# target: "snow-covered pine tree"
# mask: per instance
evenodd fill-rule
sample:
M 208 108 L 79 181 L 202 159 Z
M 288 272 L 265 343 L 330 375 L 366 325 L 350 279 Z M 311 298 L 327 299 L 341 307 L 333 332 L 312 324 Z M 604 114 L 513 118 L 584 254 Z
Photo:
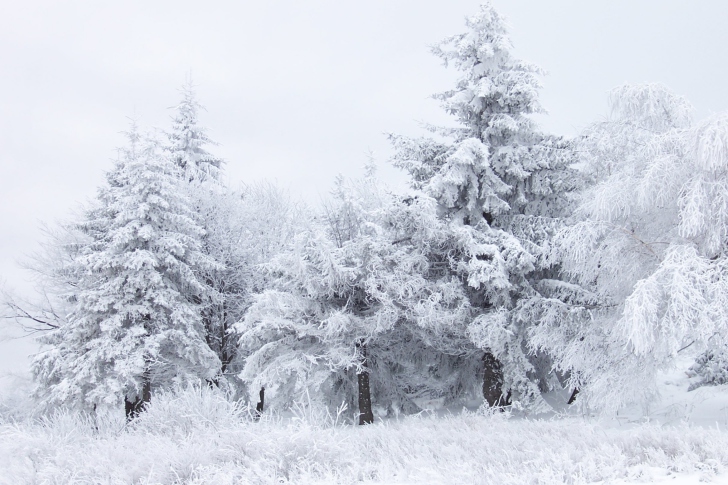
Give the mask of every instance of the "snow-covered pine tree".
M 661 85 L 624 85 L 611 91 L 611 117 L 586 129 L 580 145 L 586 170 L 596 182 L 583 194 L 575 222 L 561 231 L 554 244 L 554 256 L 584 296 L 580 301 L 563 300 L 562 308 L 543 319 L 533 339 L 557 357 L 557 364 L 571 375 L 572 384 L 581 388 L 579 399 L 584 405 L 612 411 L 629 402 L 647 402 L 654 397 L 656 372 L 672 364 L 680 349 L 705 350 L 712 355 L 724 354 L 728 340 L 728 287 L 726 249 L 728 222 L 728 115 L 717 115 L 692 128 L 690 104 Z M 700 362 L 711 366 L 721 358 L 702 358 Z
M 538 99 L 540 69 L 512 56 L 504 19 L 486 2 L 478 14 L 466 20 L 467 32 L 447 39 L 432 50 L 447 64 L 452 64 L 462 73 L 455 89 L 436 95 L 445 110 L 454 116 L 458 125 L 452 128 L 428 127 L 437 137 L 413 139 L 391 135 L 396 152 L 393 163 L 409 172 L 414 187 L 423 190 L 438 201 L 443 219 L 449 221 L 454 232 L 479 232 L 489 239 L 488 256 L 473 248 L 464 247 L 459 256 L 463 265 L 489 264 L 489 274 L 479 267 L 473 275 L 460 271 L 470 293 L 473 313 L 469 332 L 474 342 L 484 350 L 484 395 L 490 405 L 508 401 L 507 394 L 512 391 L 522 403 L 542 403 L 535 381 L 550 371 L 548 362 L 538 370 L 533 366 L 536 360 L 528 356 L 528 328 L 537 322 L 522 318 L 524 301 L 541 297 L 532 284 L 548 268 L 542 253 L 579 180 L 575 171 L 570 168 L 573 156 L 570 144 L 563 139 L 542 133 L 530 115 L 542 112 Z M 490 263 L 509 260 L 513 262 L 509 265 Z
M 75 263 L 81 268 L 72 310 L 64 324 L 40 338 L 46 347 L 34 360 L 32 367 L 38 386 L 38 393 L 47 404 L 59 404 L 85 409 L 117 405 L 124 401 L 129 418 L 138 413 L 153 391 L 213 377 L 219 368 L 219 360 L 205 343 L 204 330 L 195 299 L 204 289 L 193 273 L 193 268 L 214 267 L 216 263 L 200 253 L 201 228 L 195 224 L 188 202 L 179 189 L 178 168 L 163 155 L 157 142 L 141 137 L 133 124 L 128 134 L 129 143 L 107 176 L 107 184 L 100 189 L 96 206 L 87 212 L 79 228 L 89 239 L 77 256 Z
M 352 369 L 356 375 L 360 425 L 373 422 L 367 354 L 367 348 L 375 335 L 392 327 L 398 317 L 392 309 L 382 312 L 378 301 L 367 294 L 367 266 L 372 258 L 370 248 L 362 247 L 362 239 L 354 243 L 361 230 L 360 212 L 337 209 L 335 215 L 313 223 L 309 229 L 296 237 L 290 250 L 278 255 L 266 266 L 273 279 L 273 287 L 258 295 L 245 320 L 238 325 L 241 346 L 248 354 L 242 376 L 252 389 L 266 388 L 273 406 L 287 406 L 307 392 L 315 401 L 332 407 L 344 402 L 353 407 L 355 398 Z M 346 196 L 340 182 L 337 195 Z

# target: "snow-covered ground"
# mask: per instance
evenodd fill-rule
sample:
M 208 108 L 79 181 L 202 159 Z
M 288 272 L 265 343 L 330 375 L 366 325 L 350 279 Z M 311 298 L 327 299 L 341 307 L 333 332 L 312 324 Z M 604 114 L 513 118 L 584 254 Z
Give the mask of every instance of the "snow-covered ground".
M 643 425 L 627 429 L 612 428 L 575 418 L 545 421 L 508 420 L 500 416 L 421 417 L 363 427 L 341 426 L 317 426 L 304 420 L 288 422 L 234 423 L 211 419 L 188 408 L 168 419 L 159 414 L 147 418 L 132 429 L 123 429 L 122 423 L 103 423 L 96 432 L 91 425 L 66 414 L 36 425 L 4 425 L 0 433 L 1 483 L 192 483 L 196 484 L 271 483 L 372 483 L 405 484 L 438 483 L 494 483 L 503 484 L 542 483 L 632 483 L 668 480 L 672 483 L 693 483 L 698 480 L 728 484 L 725 468 L 728 463 L 728 434 L 696 427 Z
M 687 392 L 688 386 L 697 379 L 688 377 L 686 372 L 694 360 L 694 355 L 687 354 L 678 358 L 673 369 L 658 376 L 658 387 L 660 394 L 660 399 L 644 407 L 634 406 L 621 412 L 613 420 L 616 426 L 627 426 L 632 423 L 655 422 L 668 425 L 679 424 L 685 424 L 707 428 L 718 429 L 724 432 L 728 432 L 728 386 L 706 386 Z
M 679 368 L 661 377 L 662 402 L 649 409 L 631 409 L 610 420 L 581 415 L 564 415 L 541 419 L 468 412 L 452 415 L 423 415 L 361 427 L 343 424 L 341 419 L 302 405 L 290 418 L 270 417 L 254 423 L 248 411 L 232 404 L 208 389 L 191 390 L 176 396 L 161 396 L 135 426 L 126 427 L 121 416 L 106 417 L 94 422 L 66 412 L 49 418 L 30 420 L 22 417 L 24 404 L 5 401 L 0 428 L 0 484 L 51 483 L 155 484 L 160 483 L 216 484 L 321 483 L 452 484 L 653 483 L 687 484 L 701 482 L 728 483 L 728 420 L 728 386 L 705 388 L 687 393 L 689 379 L 684 374 L 687 357 Z

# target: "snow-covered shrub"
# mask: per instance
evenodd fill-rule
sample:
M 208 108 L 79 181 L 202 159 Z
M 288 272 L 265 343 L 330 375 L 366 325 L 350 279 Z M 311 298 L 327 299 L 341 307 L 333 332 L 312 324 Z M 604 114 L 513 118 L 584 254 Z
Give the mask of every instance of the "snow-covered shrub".
M 724 348 L 722 349 L 712 349 L 705 352 L 697 357 L 693 366 L 691 366 L 688 372 L 691 377 L 698 377 L 700 380 L 691 384 L 689 390 L 693 390 L 699 387 L 709 385 L 717 385 L 728 384 L 728 351 Z
M 210 429 L 214 430 L 233 429 L 246 422 L 253 422 L 255 411 L 250 405 L 241 401 L 232 399 L 222 391 L 204 383 L 197 383 L 185 387 L 161 391 L 153 395 L 150 403 L 145 407 L 145 411 L 130 423 L 131 428 L 137 431 L 170 436 L 186 436 L 197 430 Z

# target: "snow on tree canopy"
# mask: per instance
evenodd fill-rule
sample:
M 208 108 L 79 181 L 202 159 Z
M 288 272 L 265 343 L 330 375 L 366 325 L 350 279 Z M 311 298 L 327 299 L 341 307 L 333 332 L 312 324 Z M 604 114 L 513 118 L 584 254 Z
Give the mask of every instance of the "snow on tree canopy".
M 483 218 L 489 221 L 499 214 L 530 214 L 549 215 L 558 213 L 564 205 L 562 193 L 573 189 L 574 181 L 567 167 L 571 162 L 571 155 L 565 140 L 540 133 L 530 114 L 544 112 L 538 101 L 540 68 L 513 57 L 504 20 L 489 3 L 484 3 L 478 14 L 466 19 L 467 32 L 447 39 L 432 49 L 446 64 L 453 64 L 462 74 L 454 89 L 436 95 L 445 110 L 454 116 L 458 124 L 455 128 L 428 127 L 443 139 L 411 139 L 394 135 L 389 135 L 397 151 L 393 163 L 409 172 L 414 186 L 425 190 L 457 217 L 474 225 Z
M 680 350 L 691 345 L 691 351 L 702 349 L 715 353 L 725 352 L 728 333 L 728 287 L 726 249 L 728 223 L 728 115 L 716 115 L 692 128 L 689 103 L 660 85 L 629 85 L 617 88 L 611 93 L 612 117 L 587 129 L 580 145 L 586 167 L 596 184 L 584 193 L 574 223 L 560 231 L 552 252 L 567 275 L 591 296 L 589 306 L 573 300 L 574 318 L 565 318 L 557 312 L 543 322 L 535 339 L 558 356 L 558 366 L 572 373 L 572 381 L 583 389 L 580 397 L 586 405 L 613 410 L 629 402 L 646 402 L 654 395 L 656 372 L 671 365 Z
M 450 226 L 448 231 L 462 242 L 448 257 L 461 260 L 449 269 L 462 280 L 472 310 L 466 334 L 484 353 L 486 372 L 483 393 L 490 404 L 508 402 L 508 397 L 535 410 L 547 407 L 540 396 L 541 391 L 560 386 L 547 359 L 529 344 L 530 327 L 536 324 L 544 296 L 539 292 L 539 279 L 554 278 L 554 270 L 546 257 L 552 236 L 572 203 L 574 193 L 581 183 L 581 176 L 572 168 L 574 157 L 571 142 L 541 132 L 530 115 L 543 111 L 538 100 L 540 68 L 513 57 L 504 19 L 486 2 L 477 15 L 466 19 L 467 32 L 446 39 L 432 50 L 447 65 L 453 65 L 461 74 L 454 89 L 435 96 L 446 111 L 455 117 L 458 126 L 452 128 L 428 127 L 435 137 L 414 139 L 389 135 L 396 150 L 393 164 L 410 172 L 412 188 L 421 189 L 438 201 L 441 219 Z

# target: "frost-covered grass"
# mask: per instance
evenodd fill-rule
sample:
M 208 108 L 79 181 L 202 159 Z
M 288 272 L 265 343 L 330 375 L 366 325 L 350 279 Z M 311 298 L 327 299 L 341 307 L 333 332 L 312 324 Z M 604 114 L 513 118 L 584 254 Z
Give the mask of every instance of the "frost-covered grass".
M 668 478 L 672 476 L 724 480 L 728 457 L 728 434 L 719 430 L 684 426 L 634 425 L 628 428 L 614 428 L 574 417 L 549 420 L 510 419 L 498 413 L 492 415 L 467 413 L 447 417 L 419 416 L 361 427 L 338 423 L 336 417 L 303 407 L 293 418 L 267 418 L 255 423 L 246 408 L 227 402 L 223 397 L 207 389 L 193 389 L 180 394 L 159 396 L 146 414 L 130 427 L 125 425 L 122 416 L 109 416 L 95 420 L 64 411 L 45 418 L 7 419 L 0 426 L 0 484 L 50 483 L 133 483 L 246 484 L 291 483 L 358 483 L 419 484 L 423 483 L 488 484 L 627 482 Z

